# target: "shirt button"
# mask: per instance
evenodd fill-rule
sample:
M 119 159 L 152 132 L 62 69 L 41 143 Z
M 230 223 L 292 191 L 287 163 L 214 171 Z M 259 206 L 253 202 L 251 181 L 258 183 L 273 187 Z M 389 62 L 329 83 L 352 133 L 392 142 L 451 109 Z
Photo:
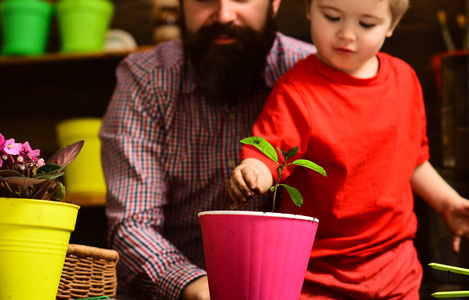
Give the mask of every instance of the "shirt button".
M 227 164 L 229 169 L 234 169 L 236 166 L 236 161 L 232 159 L 230 160 L 228 160 Z

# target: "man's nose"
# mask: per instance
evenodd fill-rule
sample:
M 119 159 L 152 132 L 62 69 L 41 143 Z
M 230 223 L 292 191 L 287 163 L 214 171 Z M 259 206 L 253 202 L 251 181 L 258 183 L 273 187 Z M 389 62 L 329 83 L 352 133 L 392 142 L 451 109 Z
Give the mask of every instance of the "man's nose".
M 236 19 L 237 15 L 235 9 L 235 2 L 234 4 L 232 0 L 218 0 L 218 5 L 217 9 L 214 14 L 215 21 L 216 21 L 221 24 L 228 24 L 232 22 Z

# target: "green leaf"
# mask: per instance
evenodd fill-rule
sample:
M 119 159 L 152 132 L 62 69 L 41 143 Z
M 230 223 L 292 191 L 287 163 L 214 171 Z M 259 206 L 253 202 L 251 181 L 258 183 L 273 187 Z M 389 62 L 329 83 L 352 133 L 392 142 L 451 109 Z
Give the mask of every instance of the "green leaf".
M 27 177 L 17 171 L 11 170 L 0 170 L 0 178 L 17 177 L 25 177 L 25 178 Z
M 276 149 L 279 151 L 280 151 L 284 158 L 286 157 L 287 153 L 279 148 Z
M 272 160 L 278 164 L 278 158 L 277 153 L 274 148 L 271 144 L 261 137 L 247 137 L 249 138 L 245 138 L 240 141 L 241 143 L 255 146 L 258 149 L 268 157 Z
M 36 174 L 38 175 L 42 175 L 54 173 L 61 170 L 63 168 L 59 165 L 55 164 L 46 164 L 41 167 L 37 169 Z
M 296 146 L 292 148 L 287 152 L 289 153 L 286 153 L 283 151 L 279 149 L 277 150 L 280 150 L 284 157 L 284 161 L 286 162 L 292 157 L 296 155 L 297 155 L 298 151 L 298 146 Z
M 56 200 L 60 201 L 61 200 L 66 196 L 66 190 L 64 185 L 60 182 L 58 182 L 58 184 L 56 188 L 56 192 L 55 196 Z
M 303 198 L 299 191 L 295 188 L 285 184 L 279 184 L 282 186 L 286 189 L 294 203 L 296 205 L 300 208 L 303 204 Z
M 40 179 L 45 179 L 52 180 L 60 177 L 64 175 L 64 172 L 55 172 L 57 173 L 48 174 L 44 174 L 37 176 L 37 175 L 33 178 Z
M 327 177 L 327 175 L 324 169 L 315 163 L 311 161 L 304 159 L 298 159 L 291 163 L 292 164 L 297 165 L 311 169 L 321 174 L 326 177 Z

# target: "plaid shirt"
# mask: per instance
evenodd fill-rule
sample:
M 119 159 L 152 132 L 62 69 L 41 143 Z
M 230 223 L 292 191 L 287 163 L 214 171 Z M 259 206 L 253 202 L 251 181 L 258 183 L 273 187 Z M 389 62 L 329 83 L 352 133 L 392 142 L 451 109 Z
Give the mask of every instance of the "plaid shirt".
M 231 202 L 228 195 L 227 184 L 231 171 L 237 164 L 241 147 L 240 140 L 250 134 L 252 126 L 261 110 L 270 91 L 277 79 L 300 59 L 314 52 L 314 46 L 287 37 L 279 33 L 268 57 L 265 75 L 265 85 L 251 101 L 238 106 L 214 105 L 196 92 L 190 69 L 185 67 L 180 40 L 162 43 L 150 51 L 131 55 L 121 62 L 117 70 L 117 85 L 112 99 L 105 115 L 100 135 L 102 143 L 102 160 L 108 191 L 106 214 L 108 218 L 110 245 L 120 253 L 118 268 L 120 289 L 134 294 L 133 299 L 178 299 L 184 286 L 198 277 L 205 275 L 203 250 L 199 220 L 197 214 L 202 211 L 228 209 Z M 264 201 L 260 198 L 250 202 L 248 210 L 262 210 Z

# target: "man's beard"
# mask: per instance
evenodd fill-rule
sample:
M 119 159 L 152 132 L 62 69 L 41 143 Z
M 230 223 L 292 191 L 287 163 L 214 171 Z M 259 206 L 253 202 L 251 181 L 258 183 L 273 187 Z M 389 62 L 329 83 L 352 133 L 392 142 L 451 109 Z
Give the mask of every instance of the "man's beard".
M 204 27 L 194 34 L 183 29 L 182 37 L 185 56 L 194 68 L 194 75 L 197 89 L 212 102 L 234 104 L 241 103 L 249 99 L 264 83 L 264 76 L 266 57 L 272 46 L 275 38 L 276 28 L 274 20 L 270 13 L 263 30 L 259 32 L 249 28 L 230 25 L 222 25 L 218 23 Z M 228 38 L 234 37 L 236 41 L 230 44 L 217 44 L 213 41 L 219 35 L 224 35 Z

